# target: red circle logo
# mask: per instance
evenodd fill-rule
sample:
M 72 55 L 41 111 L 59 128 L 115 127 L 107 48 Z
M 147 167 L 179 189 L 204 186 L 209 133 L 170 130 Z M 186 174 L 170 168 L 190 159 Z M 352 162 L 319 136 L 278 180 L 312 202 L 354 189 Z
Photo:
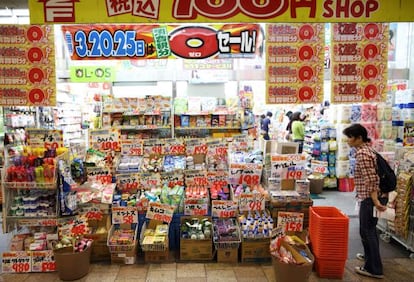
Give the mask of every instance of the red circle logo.
M 40 89 L 37 88 L 30 90 L 28 100 L 29 98 L 29 102 L 33 104 L 38 104 L 44 101 L 45 97 L 45 95 L 43 91 Z
M 372 79 L 376 78 L 378 74 L 378 70 L 376 66 L 374 65 L 368 65 L 364 67 L 364 71 L 363 72 L 366 79 Z
M 307 81 L 311 80 L 314 74 L 313 69 L 309 66 L 304 66 L 299 69 L 299 73 L 298 75 L 300 80 L 303 81 Z
M 299 31 L 299 38 L 302 40 L 308 40 L 312 39 L 315 33 L 313 27 L 307 24 L 306 24 L 302 26 Z
M 364 56 L 367 60 L 372 59 L 374 59 L 378 54 L 378 49 L 376 45 L 372 44 L 368 44 L 364 49 Z
M 299 99 L 302 101 L 309 101 L 313 98 L 314 94 L 313 89 L 311 87 L 305 86 L 299 89 Z
M 32 68 L 29 72 L 28 76 L 31 83 L 40 83 L 44 78 L 44 74 L 42 70 L 38 68 Z
M 373 39 L 377 37 L 379 33 L 379 29 L 378 25 L 374 23 L 369 23 L 371 24 L 367 24 L 364 29 L 364 34 L 367 39 Z
M 42 29 L 38 26 L 31 26 L 27 31 L 27 37 L 30 42 L 36 42 L 43 38 L 43 33 Z
M 309 60 L 313 57 L 314 53 L 314 52 L 311 46 L 309 46 L 305 45 L 307 46 L 302 46 L 299 50 L 299 56 L 300 60 L 304 61 Z
M 43 57 L 43 53 L 41 49 L 36 47 L 32 47 L 34 48 L 30 48 L 28 52 L 28 58 L 31 63 L 39 62 L 41 61 Z
M 377 96 L 378 92 L 378 90 L 376 86 L 371 84 L 367 86 L 366 86 L 364 90 L 364 95 L 367 100 L 369 100 L 373 99 Z

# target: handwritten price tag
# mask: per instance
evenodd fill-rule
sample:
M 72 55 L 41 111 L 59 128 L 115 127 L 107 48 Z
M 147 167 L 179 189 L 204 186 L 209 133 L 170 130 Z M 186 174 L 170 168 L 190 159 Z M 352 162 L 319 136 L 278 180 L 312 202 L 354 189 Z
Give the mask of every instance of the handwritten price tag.
M 183 140 L 177 139 L 166 139 L 165 142 L 164 153 L 167 155 L 182 155 L 186 154 L 186 147 Z
M 107 184 L 112 183 L 112 175 L 109 168 L 103 167 L 87 167 L 86 171 L 87 175 L 88 182 L 98 182 L 98 181 L 104 184 Z
M 230 183 L 233 184 L 245 184 L 249 186 L 257 185 L 260 184 L 261 179 L 262 169 L 263 166 L 260 164 L 230 164 Z
M 214 217 L 218 217 L 225 218 L 234 217 L 237 215 L 238 203 L 235 201 L 216 200 L 212 200 L 212 216 Z
M 169 223 L 172 221 L 173 215 L 175 208 L 175 207 L 170 205 L 158 203 L 159 202 L 150 202 L 147 211 L 146 216 L 147 218 L 161 221 Z
M 311 163 L 311 169 L 314 173 L 318 173 L 323 174 L 327 173 L 328 169 L 328 162 L 324 161 L 312 160 Z
M 132 192 L 138 190 L 140 184 L 139 179 L 139 174 L 118 174 L 120 175 L 116 175 L 117 189 L 123 192 Z
M 53 258 L 53 251 L 51 250 L 48 250 L 44 251 L 33 251 L 32 254 L 32 272 L 51 272 L 56 271 L 56 264 Z
M 211 186 L 216 185 L 220 187 L 227 186 L 229 183 L 229 173 L 226 171 L 208 171 L 207 174 L 208 181 L 210 185 Z
M 22 273 L 31 272 L 31 267 L 32 261 L 30 252 L 22 251 L 18 252 L 4 252 L 2 255 L 2 272 L 5 273 Z
M 121 224 L 125 223 L 127 224 L 138 223 L 138 211 L 136 207 L 112 207 L 112 224 Z
M 202 203 L 202 201 L 195 200 L 191 199 L 185 199 L 184 202 L 184 214 L 187 215 L 207 215 L 208 213 L 208 203 Z
M 187 155 L 192 155 L 207 154 L 207 145 L 199 139 L 190 139 L 185 141 Z
M 257 193 L 242 193 L 241 195 L 240 193 L 239 204 L 239 210 L 242 211 L 261 211 L 265 209 L 265 200 L 264 195 Z
M 56 149 L 60 147 L 63 147 L 63 131 L 61 130 L 36 129 L 27 129 L 27 137 L 28 145 L 34 148 Z
M 140 142 L 138 143 L 122 143 L 121 148 L 121 154 L 124 155 L 135 156 L 139 156 L 143 155 L 144 152 L 142 143 Z
M 170 172 L 163 172 L 159 175 L 161 175 L 161 182 L 164 183 L 168 183 L 166 184 L 170 187 L 172 187 L 176 185 L 183 186 L 185 181 L 184 176 L 182 173 Z
M 96 150 L 105 151 L 121 151 L 120 138 L 120 134 L 119 130 L 115 129 L 106 129 L 104 130 L 91 130 L 90 133 L 89 141 L 90 143 L 90 147 Z
M 98 221 L 102 220 L 103 216 L 103 215 L 102 211 L 88 211 L 85 213 L 85 217 L 89 220 L 94 220 Z
M 303 225 L 304 215 L 303 213 L 287 212 L 283 212 L 279 211 L 278 213 L 277 226 L 282 226 L 286 232 L 289 231 L 299 232 L 303 230 Z
M 140 175 L 139 173 L 140 188 L 142 189 L 149 190 L 153 187 L 156 187 L 161 185 L 161 178 L 159 174 L 149 173 L 141 173 Z
M 302 167 L 291 167 L 283 170 L 286 172 L 282 175 L 282 179 L 293 179 L 298 180 L 305 179 L 306 177 L 306 175 L 305 168 L 301 166 Z
M 209 184 L 207 176 L 204 171 L 192 170 L 185 172 L 185 182 L 187 186 L 206 186 Z
M 143 144 L 144 151 L 144 155 L 146 156 L 155 155 L 162 155 L 164 154 L 165 140 L 157 139 L 158 140 L 152 139 L 150 140 L 145 140 Z
M 306 159 L 304 155 L 292 154 L 288 154 L 284 155 L 271 155 L 271 178 L 292 179 L 305 179 L 306 177 L 305 169 L 306 163 Z

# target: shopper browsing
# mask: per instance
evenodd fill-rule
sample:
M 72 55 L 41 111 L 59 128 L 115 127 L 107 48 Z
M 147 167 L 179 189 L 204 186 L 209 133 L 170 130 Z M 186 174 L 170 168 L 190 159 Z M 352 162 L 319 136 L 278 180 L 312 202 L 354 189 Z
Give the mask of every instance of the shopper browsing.
M 305 117 L 301 112 L 296 112 L 292 114 L 291 121 L 291 132 L 292 130 L 291 136 L 293 141 L 299 143 L 299 153 L 302 153 L 303 149 L 303 145 L 305 132 L 305 127 L 303 121 Z
M 261 123 L 261 135 L 263 136 L 264 140 L 270 140 L 269 131 L 271 122 L 271 118 L 273 115 L 269 110 L 266 115 L 266 116 Z
M 364 250 L 364 254 L 357 254 L 357 258 L 366 262 L 363 266 L 354 268 L 357 274 L 375 278 L 383 278 L 383 267 L 380 255 L 379 246 L 379 240 L 376 228 L 378 218 L 373 217 L 374 207 L 380 211 L 385 211 L 386 207 L 380 202 L 379 195 L 380 191 L 379 186 L 379 177 L 376 172 L 376 153 L 371 149 L 370 140 L 366 128 L 359 124 L 354 124 L 344 129 L 343 134 L 348 137 L 347 144 L 356 149 L 356 161 L 354 175 L 356 194 L 359 205 L 359 214 L 360 234 Z

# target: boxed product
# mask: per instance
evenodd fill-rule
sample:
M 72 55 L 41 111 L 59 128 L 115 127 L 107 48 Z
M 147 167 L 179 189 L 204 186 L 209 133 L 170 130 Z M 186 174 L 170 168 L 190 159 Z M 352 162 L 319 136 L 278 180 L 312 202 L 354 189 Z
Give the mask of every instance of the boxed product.
M 107 245 L 111 253 L 118 252 L 126 252 L 131 251 L 135 249 L 137 244 L 137 236 L 138 226 L 137 222 L 132 224 L 113 224 L 110 229 L 108 234 Z
M 144 252 L 144 256 L 145 262 L 149 263 L 158 262 L 162 262 L 168 260 L 169 256 L 169 241 L 168 237 L 169 229 L 169 225 L 161 221 L 155 220 L 149 220 L 149 222 L 144 222 L 143 226 L 141 231 L 140 238 L 141 247 Z
M 212 260 L 214 256 L 213 250 L 212 237 L 212 224 L 211 217 L 207 216 L 181 216 L 180 241 L 180 260 Z

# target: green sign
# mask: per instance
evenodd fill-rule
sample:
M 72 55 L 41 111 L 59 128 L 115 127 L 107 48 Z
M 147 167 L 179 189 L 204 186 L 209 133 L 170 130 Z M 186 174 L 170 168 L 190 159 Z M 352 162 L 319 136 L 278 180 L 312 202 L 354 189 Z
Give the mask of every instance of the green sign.
M 70 69 L 70 74 L 71 82 L 114 82 L 116 75 L 114 67 L 99 66 L 71 66 Z

